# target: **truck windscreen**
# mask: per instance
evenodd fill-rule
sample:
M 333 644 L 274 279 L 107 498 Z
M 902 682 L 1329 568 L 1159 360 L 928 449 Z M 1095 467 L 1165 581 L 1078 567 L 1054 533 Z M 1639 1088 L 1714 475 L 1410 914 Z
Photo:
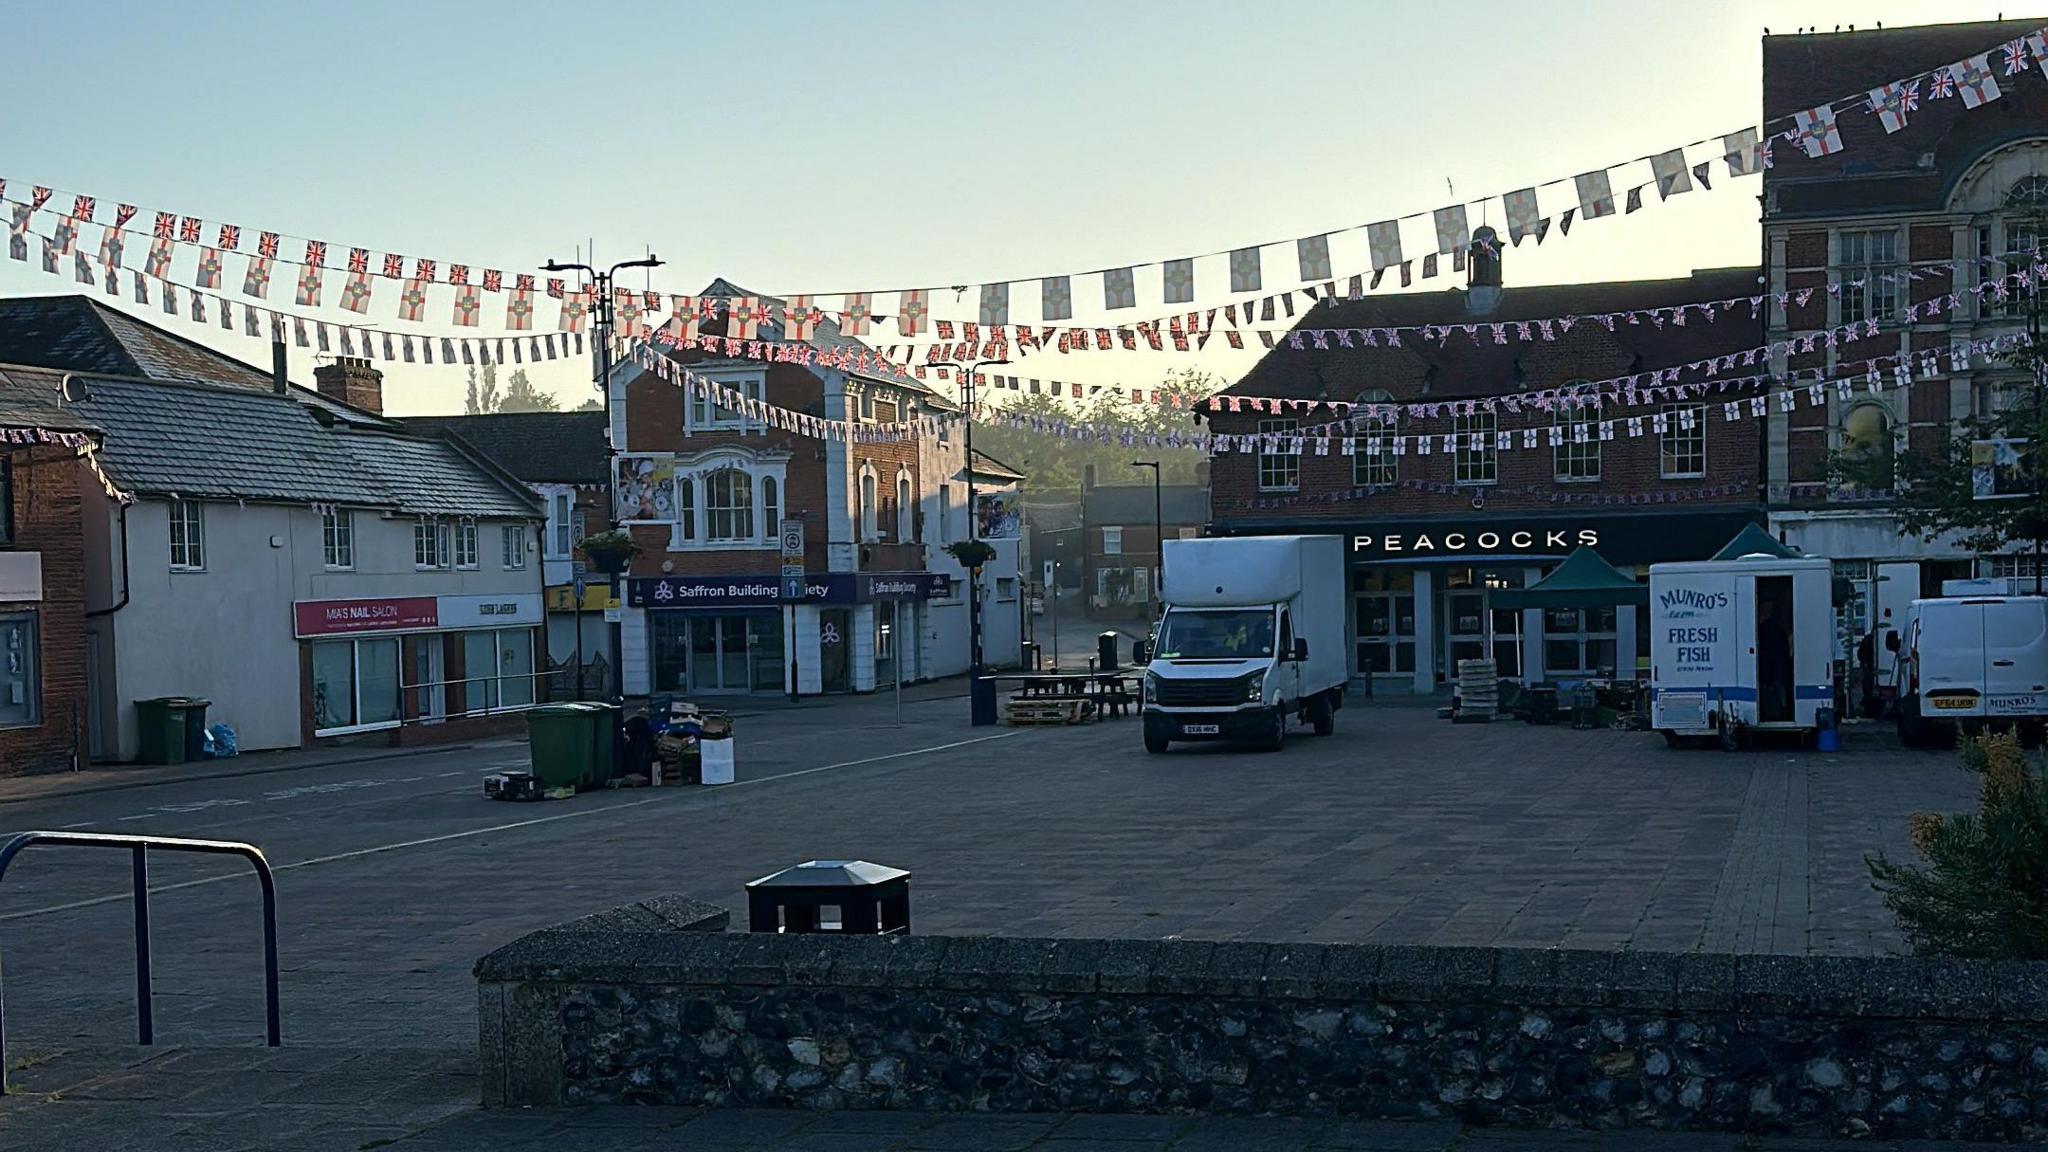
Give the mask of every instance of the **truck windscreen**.
M 1237 659 L 1270 658 L 1274 653 L 1274 616 L 1271 608 L 1206 611 L 1170 611 L 1162 622 L 1156 654 L 1161 659 Z

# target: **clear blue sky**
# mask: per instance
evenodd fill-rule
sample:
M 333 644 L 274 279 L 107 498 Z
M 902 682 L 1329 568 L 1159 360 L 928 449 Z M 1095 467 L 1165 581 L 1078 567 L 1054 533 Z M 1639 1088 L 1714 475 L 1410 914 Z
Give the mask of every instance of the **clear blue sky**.
M 1990 0 L 1644 2 L 1640 0 L 1248 3 L 1038 0 L 1016 3 L 471 4 L 356 2 L 340 5 L 189 3 L 27 4 L 8 13 L 10 88 L 46 96 L 0 119 L 0 176 L 260 228 L 518 272 L 591 239 L 607 261 L 654 249 L 671 263 L 654 281 L 662 291 L 693 293 L 716 274 L 768 292 L 953 284 L 1094 269 L 1307 234 L 1443 205 L 1519 187 L 1730 130 L 1756 119 L 1761 28 L 1919 23 L 2024 14 Z M 1508 255 L 1509 283 L 1657 276 L 1757 260 L 1755 180 L 1717 186 Z M 461 369 L 398 367 L 387 382 L 387 406 L 401 414 L 460 408 Z M 1124 355 L 1033 364 L 1040 375 L 1144 384 L 1183 359 Z M 31 264 L 0 260 L 0 293 L 70 290 Z M 588 395 L 587 370 L 554 365 L 534 375 L 572 404 Z M 177 320 L 173 326 L 264 364 L 263 343 Z M 369 320 L 395 327 L 396 291 L 384 284 Z M 1291 283 L 1291 253 L 1267 252 L 1268 284 Z M 420 331 L 452 332 L 443 288 Z M 1202 365 L 1228 375 L 1248 368 L 1248 357 L 1208 356 Z M 935 293 L 937 315 L 971 315 L 972 293 L 958 306 Z M 1094 280 L 1074 284 L 1082 308 L 1100 291 Z

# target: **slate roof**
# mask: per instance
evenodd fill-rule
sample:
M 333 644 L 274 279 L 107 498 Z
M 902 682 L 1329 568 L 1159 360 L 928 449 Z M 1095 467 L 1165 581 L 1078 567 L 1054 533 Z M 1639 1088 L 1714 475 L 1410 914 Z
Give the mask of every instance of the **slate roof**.
M 538 515 L 537 499 L 450 440 L 340 422 L 290 396 L 244 388 L 79 374 L 87 397 L 64 407 L 106 434 L 99 460 L 116 485 L 139 494 L 288 503 L 331 503 L 425 515 L 462 515 L 518 518 Z M 0 365 L 0 403 L 41 403 L 55 394 L 62 372 Z
M 446 432 L 459 438 L 512 476 L 526 483 L 599 484 L 607 482 L 607 414 L 601 411 L 526 412 L 468 416 L 439 416 L 407 418 L 402 421 L 408 427 Z
M 1466 289 L 1342 300 L 1306 310 L 1295 327 L 1306 329 L 1485 324 L 1656 308 L 1742 297 L 1746 302 L 1709 322 L 1694 313 L 1684 327 L 1618 324 L 1611 334 L 1600 323 L 1581 323 L 1552 343 L 1516 339 L 1497 345 L 1483 328 L 1477 341 L 1457 333 L 1439 346 L 1404 336 L 1403 347 L 1343 348 L 1332 340 L 1328 349 L 1276 347 L 1223 394 L 1350 401 L 1369 390 L 1386 390 L 1399 399 L 1473 397 L 1559 386 L 1570 378 L 1601 378 L 1660 368 L 1755 347 L 1764 341 L 1762 314 L 1752 319 L 1745 298 L 1762 292 L 1756 268 L 1698 270 L 1684 278 L 1550 285 L 1504 288 L 1496 308 L 1485 314 L 1468 313 Z M 1582 346 L 1598 349 L 1601 354 L 1576 360 L 1568 373 L 1555 368 L 1556 352 Z
M 975 476 L 1018 481 L 1026 479 L 1025 474 L 979 450 L 975 450 L 972 455 L 973 466 L 972 470 Z
M 1878 117 L 1860 107 L 1836 112 L 1843 150 L 1815 159 L 1790 142 L 1779 138 L 1772 149 L 1773 167 L 1764 173 L 1771 218 L 1942 208 L 1955 180 L 1986 151 L 2013 139 L 2039 136 L 2048 98 L 2036 77 L 2005 77 L 1999 45 L 2039 29 L 2048 20 L 2032 19 L 1911 26 L 1838 33 L 1765 36 L 1762 45 L 1763 116 L 1773 120 L 1988 51 L 2001 99 L 1968 111 L 1959 98 L 1931 99 L 1929 82 L 1921 81 L 1919 109 L 1908 114 L 1906 129 L 1888 135 Z
M 77 294 L 60 296 L 0 298 L 0 363 L 118 376 L 206 382 L 267 391 L 273 388 L 271 373 L 134 318 L 91 297 Z
M 1154 492 L 1151 484 L 1132 486 L 1096 486 L 1083 492 L 1083 519 L 1090 524 L 1152 524 L 1155 515 Z M 1159 516 L 1165 524 L 1202 525 L 1210 521 L 1209 489 L 1190 485 L 1163 485 L 1159 493 Z

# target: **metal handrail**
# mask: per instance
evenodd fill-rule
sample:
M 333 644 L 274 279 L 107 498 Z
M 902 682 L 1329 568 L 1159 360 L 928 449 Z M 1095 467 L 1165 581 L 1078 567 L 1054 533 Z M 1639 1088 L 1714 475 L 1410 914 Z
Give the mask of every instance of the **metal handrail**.
M 281 1046 L 275 888 L 272 870 L 258 847 L 240 842 L 163 837 L 44 831 L 26 831 L 13 836 L 0 846 L 0 881 L 16 855 L 37 843 L 58 846 L 124 848 L 131 852 L 136 960 L 138 1044 L 152 1046 L 154 1034 L 148 867 L 147 853 L 150 848 L 203 854 L 240 856 L 251 861 L 261 886 L 264 920 L 266 1035 L 268 1047 Z M 5 1074 L 6 1064 L 4 996 L 0 996 L 0 1097 L 6 1094 Z

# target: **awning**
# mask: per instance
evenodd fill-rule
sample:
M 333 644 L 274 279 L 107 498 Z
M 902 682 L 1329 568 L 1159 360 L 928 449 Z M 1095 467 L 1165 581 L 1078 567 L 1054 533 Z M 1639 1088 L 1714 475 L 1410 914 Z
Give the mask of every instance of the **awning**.
M 1754 554 L 1762 554 L 1778 558 L 1794 558 L 1804 555 L 1800 551 L 1775 539 L 1763 528 L 1752 523 L 1747 525 L 1711 558 L 1716 561 L 1731 560 Z
M 1508 609 L 1586 608 L 1628 604 L 1647 604 L 1649 590 L 1615 568 L 1590 547 L 1581 546 L 1542 579 L 1527 588 L 1493 591 L 1489 598 L 1490 607 Z

